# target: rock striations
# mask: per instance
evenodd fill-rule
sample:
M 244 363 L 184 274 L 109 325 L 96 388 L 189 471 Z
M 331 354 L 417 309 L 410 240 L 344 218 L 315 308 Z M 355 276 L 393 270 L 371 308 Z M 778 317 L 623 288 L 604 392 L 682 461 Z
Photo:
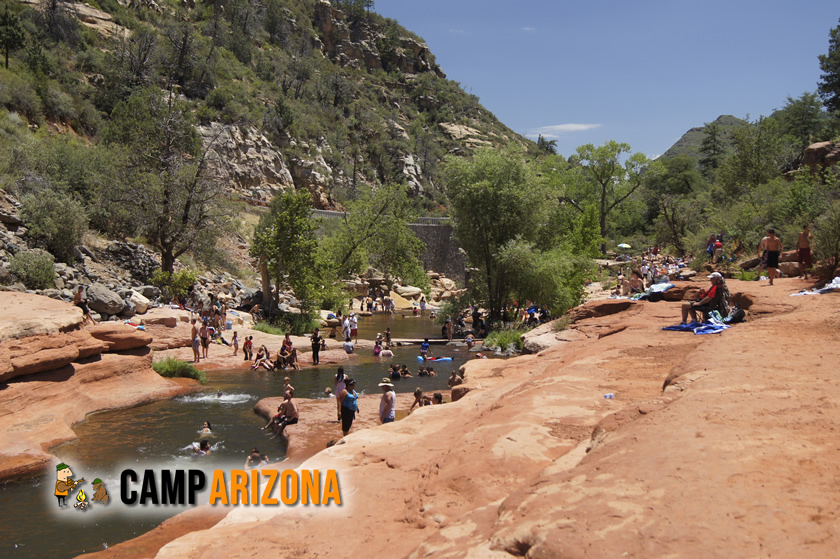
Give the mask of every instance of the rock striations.
M 28 293 L 0 292 L 0 304 L 6 311 L 0 321 L 0 479 L 16 477 L 41 468 L 51 458 L 48 451 L 52 446 L 76 438 L 71 427 L 91 412 L 134 405 L 191 391 L 199 385 L 193 381 L 175 381 L 163 378 L 152 370 L 151 335 L 119 323 L 104 323 L 82 330 L 82 311 L 68 303 Z

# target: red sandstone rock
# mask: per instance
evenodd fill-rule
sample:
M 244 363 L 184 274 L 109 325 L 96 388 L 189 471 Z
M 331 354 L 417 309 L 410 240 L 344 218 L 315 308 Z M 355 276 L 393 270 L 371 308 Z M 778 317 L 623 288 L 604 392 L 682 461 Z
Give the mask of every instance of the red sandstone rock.
M 69 303 L 45 297 L 25 293 L 11 292 L 0 292 L 0 306 L 3 310 L 3 316 L 0 320 L 0 340 L 6 340 L 38 335 L 69 331 L 77 328 L 81 325 L 83 317 L 80 309 Z
M 114 352 L 145 347 L 152 343 L 152 336 L 148 333 L 130 326 L 124 324 L 112 322 L 100 323 L 90 328 L 88 331 L 94 338 L 101 340 L 108 344 L 107 352 Z
M 586 303 L 578 307 L 571 309 L 566 315 L 573 323 L 587 318 L 600 317 L 615 314 L 626 310 L 637 303 L 633 301 L 625 299 L 617 300 L 601 300 Z
M 763 316 L 713 337 L 661 331 L 661 326 L 679 321 L 679 303 L 636 304 L 633 311 L 587 320 L 591 329 L 608 322 L 624 329 L 603 339 L 588 338 L 511 360 L 473 360 L 464 367 L 470 392 L 457 403 L 425 408 L 394 424 L 355 431 L 341 443 L 302 463 L 304 468 L 338 468 L 345 501 L 340 513 L 342 523 L 365 537 L 333 538 L 336 514 L 304 507 L 239 507 L 213 528 L 179 537 L 161 548 L 143 551 L 162 559 L 286 554 L 329 557 L 372 556 L 456 557 L 469 556 L 589 557 L 654 556 L 756 557 L 772 549 L 773 555 L 827 557 L 835 555 L 833 512 L 840 497 L 840 486 L 831 482 L 840 454 L 832 434 L 840 429 L 840 416 L 830 403 L 840 398 L 840 387 L 832 381 L 831 364 L 840 359 L 840 348 L 825 325 L 834 318 L 838 295 L 788 298 L 807 283 L 782 279 L 772 288 L 764 282 L 730 282 L 730 288 L 753 301 L 753 315 Z M 661 381 L 672 370 L 684 371 L 678 386 L 660 397 Z M 129 541 L 103 553 L 112 557 L 132 547 Z

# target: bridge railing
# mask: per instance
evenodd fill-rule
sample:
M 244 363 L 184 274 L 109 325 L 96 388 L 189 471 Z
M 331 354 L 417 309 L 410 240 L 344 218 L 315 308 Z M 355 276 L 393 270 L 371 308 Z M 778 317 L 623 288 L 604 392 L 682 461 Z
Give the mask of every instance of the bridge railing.
M 446 225 L 452 222 L 450 217 L 418 217 L 410 224 L 427 225 Z M 312 213 L 314 216 L 326 219 L 339 219 L 344 216 L 344 212 L 313 209 Z

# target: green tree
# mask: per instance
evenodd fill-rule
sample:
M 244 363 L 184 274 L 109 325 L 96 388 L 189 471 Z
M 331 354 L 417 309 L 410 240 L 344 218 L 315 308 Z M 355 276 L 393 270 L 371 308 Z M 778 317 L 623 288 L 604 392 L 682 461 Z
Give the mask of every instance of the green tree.
M 87 219 L 83 205 L 71 196 L 55 190 L 44 190 L 39 192 L 25 195 L 21 200 L 21 215 L 29 229 L 29 233 L 38 245 L 46 249 L 54 255 L 59 261 L 71 263 L 75 260 L 74 247 L 80 243 L 82 236 L 87 229 Z
M 818 56 L 820 65 L 822 72 L 818 86 L 818 91 L 827 109 L 831 112 L 836 112 L 840 111 L 840 24 L 829 31 L 829 46 L 827 54 Z
M 704 124 L 704 137 L 699 149 L 701 156 L 699 163 L 700 168 L 704 176 L 708 177 L 712 177 L 724 160 L 726 149 L 726 143 L 724 134 L 720 126 L 717 122 L 712 122 Z
M 23 28 L 17 15 L 13 14 L 10 10 L 8 6 L 4 6 L 0 14 L 0 46 L 3 50 L 5 55 L 5 68 L 9 69 L 9 61 L 10 53 L 22 47 L 25 39 L 25 34 Z
M 510 297 L 512 280 L 510 266 L 499 260 L 499 256 L 506 245 L 518 239 L 524 242 L 533 242 L 538 224 L 543 223 L 548 204 L 548 193 L 535 178 L 520 154 L 489 149 L 477 150 L 472 160 L 448 157 L 445 190 L 450 202 L 455 234 L 468 257 L 470 265 L 478 269 L 477 279 L 470 287 L 485 299 L 492 319 L 498 319 Z
M 428 283 L 420 259 L 426 246 L 407 226 L 415 216 L 405 185 L 386 184 L 369 193 L 362 193 L 358 199 L 348 204 L 348 210 L 344 215 L 337 230 L 322 241 L 325 262 L 329 263 L 337 277 L 344 277 L 352 273 L 362 273 L 370 266 L 387 275 L 400 278 L 405 282 L 422 288 Z
M 718 182 L 724 189 L 723 195 L 732 200 L 744 198 L 754 207 L 758 209 L 758 200 L 754 195 L 757 186 L 764 184 L 779 175 L 784 162 L 784 144 L 779 133 L 779 126 L 777 120 L 760 117 L 757 121 L 747 126 L 740 127 L 733 132 L 733 152 L 725 159 L 718 176 Z
M 312 299 L 316 296 L 320 281 L 317 260 L 317 241 L 316 234 L 321 220 L 313 218 L 310 206 L 311 195 L 305 190 L 297 192 L 290 190 L 276 195 L 271 202 L 269 212 L 263 215 L 255 231 L 254 238 L 251 248 L 251 255 L 259 259 L 263 288 L 263 301 L 267 304 L 271 296 L 270 281 L 275 283 L 275 295 L 278 297 L 284 284 L 290 286 L 301 303 L 301 310 L 310 311 Z
M 540 134 L 539 133 L 537 143 L 537 147 L 539 152 L 552 155 L 557 155 L 557 140 L 555 139 L 549 140 Z
M 840 200 L 834 200 L 829 206 L 825 212 L 817 221 L 814 228 L 815 241 L 814 246 L 815 255 L 819 261 L 822 261 L 826 269 L 823 278 L 828 279 L 834 278 L 837 271 L 840 267 Z
M 693 204 L 695 191 L 704 183 L 692 156 L 680 155 L 656 164 L 663 165 L 661 172 L 651 173 L 645 177 L 645 188 L 648 194 L 650 204 L 656 217 L 665 227 L 667 234 L 663 240 L 674 246 L 680 256 L 685 256 L 687 249 L 685 241 L 689 226 L 697 218 L 697 214 L 700 210 Z
M 187 118 L 186 107 L 175 101 L 171 96 L 167 99 L 155 88 L 136 91 L 128 100 L 116 106 L 104 135 L 106 144 L 126 147 L 129 154 L 130 170 L 125 184 L 114 185 L 111 194 L 111 203 L 129 205 L 136 210 L 139 229 L 148 239 L 150 244 L 161 251 L 162 269 L 166 272 L 173 272 L 175 259 L 193 247 L 202 236 L 216 236 L 228 221 L 228 207 L 224 202 L 222 185 L 207 173 L 207 153 L 196 130 Z
M 795 148 L 800 152 L 813 142 L 822 140 L 828 124 L 828 115 L 824 112 L 822 104 L 818 96 L 814 93 L 805 92 L 797 99 L 788 96 L 785 106 L 772 116 L 780 122 L 780 133 L 791 136 Z
M 616 142 L 612 140 L 597 148 L 592 144 L 587 144 L 577 148 L 581 172 L 588 186 L 593 192 L 598 211 L 600 233 L 605 239 L 608 229 L 608 215 L 629 198 L 642 185 L 642 174 L 649 162 L 646 156 L 641 153 L 632 154 L 621 162 L 623 155 L 631 152 L 629 144 Z M 605 252 L 606 247 L 603 243 L 600 251 Z M 578 203 L 578 207 L 582 212 L 582 208 Z

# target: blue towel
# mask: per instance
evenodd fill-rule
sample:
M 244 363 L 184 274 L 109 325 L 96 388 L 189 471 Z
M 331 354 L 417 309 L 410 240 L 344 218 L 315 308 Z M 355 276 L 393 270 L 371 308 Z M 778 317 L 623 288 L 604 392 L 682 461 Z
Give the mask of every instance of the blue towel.
M 677 331 L 692 332 L 696 335 L 710 334 L 719 333 L 726 329 L 730 328 L 731 326 L 714 321 L 702 323 L 700 322 L 694 322 L 687 324 L 683 324 L 663 327 L 662 330 Z

